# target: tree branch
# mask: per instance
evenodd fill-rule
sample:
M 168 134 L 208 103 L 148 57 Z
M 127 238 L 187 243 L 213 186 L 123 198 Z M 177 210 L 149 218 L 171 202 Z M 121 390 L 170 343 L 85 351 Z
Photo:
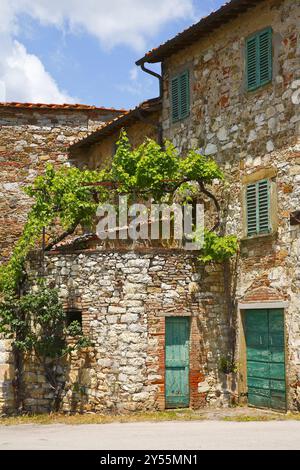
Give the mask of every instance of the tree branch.
M 203 193 L 207 196 L 213 201 L 216 208 L 217 213 L 217 217 L 216 222 L 214 226 L 211 230 L 211 232 L 212 232 L 216 231 L 219 227 L 221 222 L 220 217 L 220 212 L 221 210 L 220 205 L 215 195 L 210 192 L 210 191 L 206 189 L 204 184 L 201 180 L 199 181 L 198 181 L 200 188 L 201 192 Z

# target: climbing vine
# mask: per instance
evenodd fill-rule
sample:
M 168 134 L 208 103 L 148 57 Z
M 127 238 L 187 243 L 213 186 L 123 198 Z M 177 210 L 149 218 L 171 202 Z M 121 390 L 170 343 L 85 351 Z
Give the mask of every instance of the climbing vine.
M 220 225 L 220 204 L 216 196 L 207 188 L 215 180 L 224 181 L 224 175 L 215 161 L 193 150 L 189 152 L 185 158 L 181 158 L 174 146 L 168 141 L 163 149 L 155 141 L 148 139 L 136 149 L 131 148 L 126 132 L 122 130 L 111 168 L 104 170 L 83 170 L 73 167 L 69 168 L 65 167 L 56 170 L 51 166 L 47 166 L 45 174 L 36 178 L 33 184 L 25 189 L 26 194 L 33 199 L 33 204 L 22 234 L 8 263 L 0 267 L 0 292 L 15 292 L 24 276 L 24 262 L 29 252 L 41 237 L 43 227 L 48 228 L 46 250 L 51 248 L 76 230 L 80 226 L 87 227 L 93 225 L 98 204 L 114 201 L 117 193 L 147 199 L 152 198 L 156 201 L 172 201 L 177 194 L 185 195 L 187 201 L 195 200 L 201 194 L 210 200 L 215 208 L 215 219 L 211 228 L 205 231 L 205 242 L 200 257 L 201 262 L 223 261 L 232 257 L 237 250 L 237 239 L 233 236 L 221 236 L 218 232 Z
M 48 288 L 42 280 L 35 289 L 21 296 L 10 293 L 6 293 L 0 303 L 0 333 L 6 338 L 11 340 L 15 358 L 18 358 L 15 374 L 18 385 L 17 395 L 18 399 L 18 409 L 22 409 L 22 384 L 23 362 L 25 354 L 33 355 L 43 369 L 46 378 L 53 392 L 53 399 L 56 410 L 60 401 L 61 394 L 64 388 L 64 381 L 60 373 L 58 366 L 62 359 L 74 351 L 90 346 L 90 341 L 82 334 L 81 325 L 75 321 L 67 325 L 65 312 L 56 289 Z
M 41 247 L 41 238 L 43 232 L 43 248 L 47 251 L 73 233 L 81 226 L 84 230 L 94 227 L 97 209 L 100 203 L 115 203 L 118 195 L 126 195 L 134 201 L 151 199 L 157 202 L 173 202 L 179 199 L 183 204 L 205 200 L 211 202 L 214 209 L 210 218 L 211 226 L 206 229 L 204 235 L 204 245 L 198 257 L 202 263 L 228 261 L 236 252 L 238 246 L 236 236 L 221 236 L 221 206 L 211 187 L 215 179 L 224 182 L 224 175 L 215 161 L 192 150 L 183 159 L 172 144 L 167 142 L 163 148 L 154 141 L 149 139 L 136 149 L 132 149 L 125 131 L 122 131 L 111 167 L 104 170 L 83 170 L 73 167 L 65 167 L 55 170 L 51 165 L 47 166 L 44 175 L 37 177 L 33 183 L 24 190 L 33 201 L 23 232 L 16 245 L 9 261 L 0 267 L 0 334 L 12 340 L 14 349 L 21 361 L 25 353 L 33 354 L 44 368 L 47 380 L 55 392 L 58 401 L 63 387 L 57 375 L 57 363 L 74 348 L 81 348 L 89 344 L 80 331 L 79 325 L 73 324 L 67 329 L 65 325 L 65 313 L 59 299 L 58 292 L 42 284 L 34 291 L 26 286 L 25 262 L 29 253 L 38 243 Z M 71 347 L 66 340 L 69 334 L 77 338 Z M 19 363 L 17 370 L 23 370 Z
M 82 171 L 77 168 L 62 168 L 57 171 L 50 165 L 46 167 L 45 174 L 36 178 L 33 184 L 25 188 L 25 193 L 33 199 L 33 204 L 28 216 L 23 232 L 16 245 L 8 264 L 0 266 L 0 292 L 15 292 L 22 280 L 24 273 L 24 263 L 29 252 L 34 247 L 41 236 L 44 227 L 54 230 L 53 235 L 46 248 L 50 248 L 70 234 L 74 233 L 79 225 L 90 226 L 100 201 L 105 201 L 108 196 L 108 190 L 104 187 L 97 188 L 97 193 L 91 190 L 90 184 L 105 180 L 105 172 L 93 171 Z

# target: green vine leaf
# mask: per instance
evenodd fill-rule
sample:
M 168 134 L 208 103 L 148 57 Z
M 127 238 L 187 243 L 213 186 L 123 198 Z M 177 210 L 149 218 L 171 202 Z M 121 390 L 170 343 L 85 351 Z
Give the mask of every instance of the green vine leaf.
M 192 202 L 195 196 L 193 186 L 196 182 L 201 185 L 213 183 L 217 179 L 224 182 L 224 174 L 214 160 L 205 157 L 193 150 L 184 158 L 179 155 L 173 144 L 166 142 L 163 150 L 154 140 L 148 139 L 136 149 L 132 149 L 126 132 L 122 130 L 110 170 L 83 170 L 73 167 L 63 167 L 57 170 L 50 165 L 46 166 L 45 174 L 37 177 L 32 185 L 25 189 L 26 194 L 32 198 L 33 202 L 22 235 L 16 245 L 8 264 L 0 266 L 0 292 L 16 292 L 25 275 L 24 264 L 28 254 L 41 240 L 42 232 L 44 227 L 49 231 L 53 239 L 51 244 L 55 246 L 55 237 L 52 233 L 55 226 L 55 233 L 60 232 L 60 240 L 74 232 L 79 225 L 85 228 L 94 226 L 96 213 L 99 203 L 115 203 L 118 194 L 128 195 L 133 201 L 135 198 L 171 202 L 176 194 L 186 195 L 184 204 Z M 234 236 L 220 237 L 214 233 L 206 235 L 205 244 L 201 258 L 201 262 L 221 261 L 233 256 L 237 249 L 237 242 Z

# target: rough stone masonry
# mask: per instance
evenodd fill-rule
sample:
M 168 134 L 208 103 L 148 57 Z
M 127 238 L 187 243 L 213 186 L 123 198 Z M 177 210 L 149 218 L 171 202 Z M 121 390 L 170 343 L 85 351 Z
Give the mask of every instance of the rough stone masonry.
M 216 159 L 225 172 L 229 185 L 229 197 L 222 200 L 227 233 L 237 234 L 241 242 L 241 254 L 237 271 L 237 284 L 236 303 L 261 304 L 271 302 L 288 302 L 285 313 L 287 407 L 293 409 L 300 409 L 300 337 L 299 226 L 290 224 L 291 213 L 300 209 L 300 40 L 300 3 L 293 0 L 269 0 L 260 2 L 245 13 L 219 27 L 211 34 L 197 40 L 189 47 L 179 49 L 163 61 L 164 79 L 163 108 L 163 120 L 164 138 L 171 140 L 182 154 L 190 148 L 200 148 L 204 154 Z M 245 42 L 247 37 L 268 27 L 272 28 L 273 42 L 273 77 L 270 83 L 251 92 L 247 91 L 245 68 Z M 265 178 L 269 179 L 272 187 L 271 202 L 272 234 L 249 238 L 247 232 L 245 205 L 245 186 Z M 172 78 L 185 69 L 189 70 L 191 81 L 191 104 L 189 118 L 174 124 L 171 118 L 170 82 Z M 240 394 L 246 394 L 244 382 L 247 374 L 241 346 L 242 331 L 240 327 L 237 337 L 240 378 L 239 388 Z M 242 319 L 243 311 L 238 311 L 239 319 Z M 220 192 L 220 200 L 224 195 Z
M 237 279 L 236 305 L 279 303 L 285 306 L 285 316 L 287 404 L 289 409 L 300 409 L 300 281 L 299 266 L 300 258 L 299 225 L 291 226 L 291 213 L 299 209 L 300 139 L 300 61 L 299 25 L 300 5 L 293 0 L 266 0 L 217 28 L 213 33 L 197 40 L 191 46 L 180 48 L 163 61 L 163 121 L 164 137 L 171 140 L 183 155 L 189 148 L 200 148 L 205 155 L 215 158 L 227 174 L 229 198 L 223 201 L 227 233 L 239 234 L 241 250 L 236 273 Z M 83 314 L 84 331 L 92 336 L 97 347 L 85 352 L 82 357 L 73 357 L 71 367 L 61 370 L 62 377 L 67 374 L 67 390 L 62 404 L 65 410 L 132 410 L 164 407 L 164 363 L 165 315 L 192 317 L 191 352 L 191 405 L 196 407 L 211 403 L 226 404 L 232 396 L 245 396 L 242 379 L 245 374 L 241 345 L 242 330 L 240 321 L 237 335 L 239 372 L 237 385 L 233 376 L 222 376 L 218 362 L 228 351 L 228 319 L 222 272 L 218 266 L 196 267 L 195 260 L 185 253 L 167 251 L 160 253 L 124 253 L 116 252 L 87 251 L 72 253 L 53 253 L 46 258 L 48 276 L 59 288 L 67 307 L 69 294 L 75 292 L 75 302 Z M 245 85 L 245 41 L 248 36 L 269 26 L 273 29 L 274 64 L 272 82 L 253 92 L 247 92 Z M 245 221 L 245 185 L 266 178 L 271 181 L 272 233 L 254 238 L 247 237 Z M 174 124 L 171 119 L 170 84 L 172 77 L 188 68 L 191 76 L 191 105 L 189 118 Z M 42 411 L 48 409 L 51 393 L 37 368 L 29 365 L 26 409 Z M 238 319 L 243 315 L 238 309 Z
M 62 400 L 62 410 L 67 411 L 115 411 L 122 412 L 165 408 L 165 318 L 169 316 L 183 316 L 191 318 L 190 364 L 191 406 L 195 408 L 209 404 L 225 405 L 230 402 L 232 387 L 231 378 L 226 377 L 219 371 L 219 359 L 227 354 L 229 339 L 229 327 L 223 283 L 223 273 L 216 267 L 199 268 L 194 256 L 180 251 L 162 250 L 130 252 L 120 250 L 108 251 L 87 250 L 82 252 L 67 253 L 55 252 L 47 254 L 45 268 L 48 282 L 57 286 L 66 309 L 75 308 L 82 312 L 83 332 L 92 339 L 94 346 L 79 354 L 75 352 L 67 365 L 61 369 L 62 381 L 66 380 L 65 394 Z M 25 410 L 32 412 L 50 411 L 53 395 L 37 363 L 27 363 L 25 376 L 26 388 Z M 36 260 L 32 260 L 32 280 L 38 275 Z
M 30 200 L 21 189 L 32 182 L 34 178 L 43 172 L 46 164 L 50 163 L 56 166 L 69 164 L 67 147 L 76 140 L 84 137 L 121 113 L 121 111 L 82 105 L 47 105 L 16 103 L 0 103 L 0 259 L 0 263 L 7 260 L 15 243 L 22 231 L 30 205 Z M 8 342 L 0 340 L 0 410 L 3 403 L 8 408 L 13 408 L 13 392 L 12 381 L 14 366 L 14 359 Z
M 68 146 L 75 141 L 84 137 L 89 133 L 97 129 L 106 122 L 119 115 L 122 111 L 81 105 L 41 105 L 14 103 L 0 103 L 0 222 L 1 226 L 0 237 L 0 262 L 7 260 L 14 244 L 20 235 L 30 206 L 30 200 L 21 189 L 25 186 L 32 183 L 36 176 L 42 173 L 48 163 L 58 166 L 71 163 L 68 159 Z

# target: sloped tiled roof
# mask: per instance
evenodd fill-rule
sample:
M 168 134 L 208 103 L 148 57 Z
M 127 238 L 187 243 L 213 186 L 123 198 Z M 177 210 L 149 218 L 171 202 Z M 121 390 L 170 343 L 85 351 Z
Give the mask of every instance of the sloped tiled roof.
M 232 20 L 249 9 L 266 0 L 231 0 L 220 8 L 209 15 L 203 18 L 198 22 L 192 26 L 177 35 L 158 47 L 150 51 L 142 58 L 137 61 L 135 65 L 141 65 L 144 63 L 155 63 L 159 62 L 175 53 L 179 50 L 189 46 L 203 37 L 205 37 L 214 30 L 226 23 Z
M 89 105 L 79 104 L 56 104 L 34 103 L 10 102 L 0 102 L 0 107 L 5 108 L 33 109 L 57 110 L 70 110 L 99 111 L 107 112 L 124 113 L 125 109 L 119 109 L 102 107 L 98 107 Z
M 83 139 L 76 142 L 69 147 L 70 152 L 75 149 L 91 145 L 100 140 L 101 138 L 106 137 L 112 134 L 117 130 L 122 128 L 122 127 L 131 123 L 134 121 L 139 121 L 139 112 L 153 112 L 161 110 L 161 103 L 162 103 L 160 98 L 155 98 L 146 101 L 137 106 L 137 107 L 122 114 L 111 121 L 105 124 L 96 131 L 93 132 Z

